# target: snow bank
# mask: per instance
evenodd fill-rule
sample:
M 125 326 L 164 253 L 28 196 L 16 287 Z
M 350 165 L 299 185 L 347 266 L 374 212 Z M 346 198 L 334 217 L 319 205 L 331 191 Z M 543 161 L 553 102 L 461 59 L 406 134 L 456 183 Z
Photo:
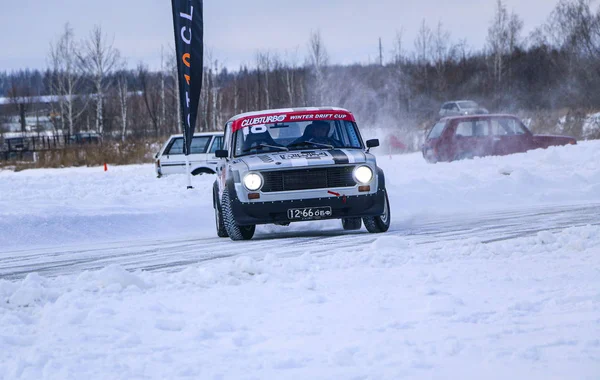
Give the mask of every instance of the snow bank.
M 582 130 L 582 135 L 586 138 L 590 138 L 597 137 L 600 130 L 600 113 L 595 113 L 587 116 L 584 122 Z
M 103 172 L 103 168 L 84 168 L 29 170 L 21 172 L 0 171 L 0 244 L 2 248 L 74 243 L 139 239 L 160 236 L 166 237 L 188 235 L 195 236 L 207 226 L 212 226 L 212 201 L 211 194 L 213 176 L 194 177 L 194 190 L 186 190 L 186 177 L 181 175 L 157 179 L 150 164 L 118 167 L 109 167 L 108 172 Z
M 450 213 L 458 211 L 509 209 L 552 204 L 600 203 L 600 141 L 592 141 L 573 146 L 554 147 L 501 157 L 487 157 L 448 163 L 427 164 L 419 153 L 402 156 L 379 156 L 378 163 L 385 171 L 388 190 L 392 197 L 391 204 L 396 216 L 401 215 L 407 216 L 428 213 Z
M 329 379 L 334 378 L 495 378 L 593 378 L 598 372 L 600 344 L 595 333 L 600 325 L 600 226 L 586 226 L 504 242 L 485 244 L 475 241 L 446 242 L 440 245 L 418 246 L 400 237 L 380 236 L 367 249 L 350 253 L 345 249 L 318 256 L 307 254 L 287 259 L 268 252 L 258 259 L 243 257 L 224 260 L 210 266 L 195 266 L 178 273 L 127 272 L 115 265 L 99 271 L 48 279 L 33 274 L 18 282 L 0 281 L 0 379 L 28 379 L 235 378 Z

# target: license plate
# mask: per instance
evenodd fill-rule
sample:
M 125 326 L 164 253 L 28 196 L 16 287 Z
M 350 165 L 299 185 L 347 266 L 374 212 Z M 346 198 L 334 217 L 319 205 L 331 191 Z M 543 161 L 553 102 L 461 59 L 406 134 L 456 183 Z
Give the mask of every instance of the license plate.
M 290 220 L 306 220 L 327 218 L 332 216 L 332 212 L 331 207 L 311 207 L 313 208 L 308 208 L 288 209 L 287 213 Z

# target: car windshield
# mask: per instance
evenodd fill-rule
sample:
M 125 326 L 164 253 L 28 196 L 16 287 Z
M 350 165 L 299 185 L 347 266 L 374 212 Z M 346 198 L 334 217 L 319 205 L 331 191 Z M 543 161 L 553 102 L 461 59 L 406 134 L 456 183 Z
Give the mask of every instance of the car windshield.
M 280 123 L 263 124 L 245 127 L 235 132 L 234 137 L 234 155 L 237 157 L 251 154 L 310 149 L 325 149 L 352 148 L 361 149 L 363 145 L 355 123 L 350 121 L 342 120 L 320 120 L 316 121 L 304 121 Z
M 474 109 L 479 108 L 479 105 L 476 103 L 472 101 L 459 101 L 461 102 L 457 102 L 461 109 Z

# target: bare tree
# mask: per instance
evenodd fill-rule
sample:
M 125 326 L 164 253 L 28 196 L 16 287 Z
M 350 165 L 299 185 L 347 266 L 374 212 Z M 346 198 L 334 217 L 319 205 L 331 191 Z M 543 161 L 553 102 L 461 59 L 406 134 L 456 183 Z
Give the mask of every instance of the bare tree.
M 257 68 L 259 75 L 264 72 L 264 84 L 265 108 L 270 110 L 271 106 L 271 99 L 269 91 L 269 78 L 272 66 L 271 52 L 267 51 L 262 52 L 260 51 L 256 53 Z
M 160 91 L 155 76 L 150 72 L 145 64 L 140 63 L 137 69 L 137 73 L 141 88 L 143 101 L 148 115 L 152 123 L 156 138 L 160 135 L 161 124 L 160 123 Z
M 561 0 L 555 9 L 552 15 L 552 22 L 549 28 L 554 31 L 555 39 L 561 48 L 570 45 L 576 49 L 574 53 L 598 59 L 600 56 L 600 6 L 594 14 L 592 9 L 590 0 Z
M 315 84 L 313 92 L 314 94 L 313 98 L 316 105 L 323 105 L 324 101 L 328 100 L 325 91 L 325 83 L 326 69 L 328 65 L 329 59 L 320 31 L 311 32 L 308 48 L 309 52 L 308 59 L 308 65 L 314 76 L 315 80 Z
M 117 76 L 117 89 L 119 104 L 121 127 L 121 139 L 124 143 L 126 138 L 127 133 L 128 121 L 128 100 L 129 96 L 128 85 L 128 81 L 127 76 L 125 71 L 121 71 Z
M 295 106 L 295 78 L 296 72 L 298 68 L 297 60 L 298 48 L 292 53 L 286 52 L 283 65 L 283 69 L 285 72 L 285 76 L 284 78 L 286 90 L 288 97 L 288 103 L 290 107 Z
M 424 95 L 430 96 L 432 90 L 430 84 L 430 77 L 429 73 L 430 65 L 430 60 L 432 55 L 433 41 L 433 33 L 424 20 L 423 20 L 420 27 L 414 42 L 416 71 L 414 77 L 418 87 L 418 92 L 420 92 Z
M 508 22 L 508 12 L 502 0 L 497 0 L 494 18 L 488 30 L 488 35 L 487 39 L 493 61 L 493 76 L 496 84 L 500 84 L 502 81 L 502 75 L 504 59 L 504 55 L 506 54 L 506 44 L 508 37 L 508 32 L 507 28 Z
M 403 41 L 403 29 L 396 32 L 396 36 L 394 40 L 394 47 L 392 53 L 393 60 L 391 67 L 391 78 L 390 82 L 392 87 L 392 91 L 396 94 L 395 99 L 396 104 L 394 108 L 399 116 L 404 113 L 404 111 L 408 112 L 410 107 L 409 99 L 410 97 L 410 93 L 408 83 L 408 76 L 406 72 L 405 67 L 407 61 L 404 50 Z
M 220 89 L 218 81 L 218 75 L 220 68 L 218 60 L 215 59 L 213 69 L 211 70 L 213 73 L 211 97 L 211 114 L 212 116 L 211 121 L 211 125 L 206 127 L 213 131 L 215 131 L 219 129 L 221 119 L 220 114 L 221 114 L 219 105 L 221 96 Z
M 433 42 L 433 33 L 429 27 L 423 19 L 416 38 L 414 44 L 415 51 L 416 57 L 416 62 L 420 65 L 424 66 L 429 63 L 429 59 L 431 55 L 432 46 Z
M 452 63 L 456 54 L 456 47 L 452 44 L 449 31 L 444 30 L 440 20 L 432 39 L 431 60 L 433 61 L 437 76 L 438 91 L 445 91 L 447 86 L 446 79 L 446 69 L 448 64 Z
M 74 39 L 74 34 L 73 30 L 68 23 L 65 24 L 63 33 L 55 44 L 51 44 L 50 49 L 50 61 L 54 75 L 53 86 L 53 91 L 58 97 L 61 114 L 61 120 L 65 119 L 69 134 L 73 134 L 75 122 L 85 110 L 87 102 L 84 102 L 84 106 L 77 112 L 75 110 L 76 92 L 79 90 L 83 80 L 83 75 L 81 67 L 78 63 L 79 49 Z
M 393 60 L 393 64 L 395 65 L 399 65 L 403 63 L 405 59 L 404 52 L 403 39 L 404 31 L 405 30 L 401 29 L 398 31 L 396 31 L 396 35 L 394 41 L 394 47 L 392 51 Z
M 105 95 L 110 85 L 108 78 L 113 71 L 119 69 L 121 64 L 120 53 L 117 49 L 113 47 L 113 42 L 108 42 L 107 37 L 103 34 L 100 26 L 95 26 L 87 39 L 83 43 L 81 52 L 79 58 L 81 66 L 88 75 L 92 78 L 96 105 L 96 128 L 98 133 L 102 134 L 104 130 L 103 108 Z
M 160 125 L 164 125 L 166 121 L 166 102 L 165 73 L 166 71 L 164 59 L 164 47 L 161 47 L 161 66 L 159 75 L 160 85 Z
M 381 36 L 379 39 L 379 64 L 380 66 L 384 66 L 383 57 L 383 46 Z
M 487 40 L 493 61 L 493 75 L 496 85 L 499 86 L 503 81 L 503 75 L 505 68 L 505 59 L 514 52 L 519 43 L 520 36 L 523 26 L 523 22 L 514 12 L 509 14 L 505 5 L 502 0 L 497 0 L 495 14 L 491 24 L 488 30 Z
M 179 84 L 177 62 L 177 57 L 175 52 L 173 48 L 169 54 L 167 67 L 169 79 L 168 83 L 171 84 L 167 88 L 167 92 L 169 99 L 169 103 L 175 108 L 173 125 L 171 125 L 172 131 L 176 131 L 178 133 L 183 133 L 182 128 L 182 121 L 180 101 Z
M 19 83 L 13 79 L 10 84 L 10 87 L 7 92 L 10 104 L 12 104 L 14 110 L 18 115 L 21 132 L 24 133 L 27 131 L 27 122 L 26 118 L 28 113 L 32 107 L 33 98 L 32 97 L 32 89 L 29 84 Z

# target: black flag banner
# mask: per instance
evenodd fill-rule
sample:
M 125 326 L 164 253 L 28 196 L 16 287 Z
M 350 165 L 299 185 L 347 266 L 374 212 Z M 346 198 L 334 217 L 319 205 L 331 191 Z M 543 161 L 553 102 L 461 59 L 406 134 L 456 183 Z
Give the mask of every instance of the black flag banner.
M 187 157 L 190 153 L 190 148 L 195 128 L 199 101 L 202 87 L 203 73 L 203 0 L 172 0 L 173 18 L 177 61 L 180 102 L 182 113 L 184 144 L 184 153 Z

